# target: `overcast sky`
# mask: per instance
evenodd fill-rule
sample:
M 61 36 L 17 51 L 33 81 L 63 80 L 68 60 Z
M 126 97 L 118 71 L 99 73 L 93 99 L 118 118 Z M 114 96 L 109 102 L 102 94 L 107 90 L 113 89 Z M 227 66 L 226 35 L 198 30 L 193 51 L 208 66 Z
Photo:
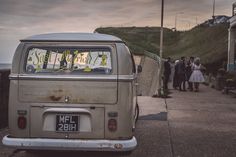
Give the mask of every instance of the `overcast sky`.
M 160 26 L 160 20 L 161 0 L 0 0 L 0 63 L 10 63 L 15 50 L 18 44 L 20 39 L 36 34 L 55 32 L 93 32 L 98 27 L 103 27 L 112 26 L 116 27 L 125 26 Z M 165 0 L 165 12 L 164 27 L 173 28 L 175 24 L 175 16 L 177 15 L 177 29 L 182 30 L 188 29 L 193 26 L 204 21 L 212 17 L 212 6 L 213 0 Z M 236 0 L 216 0 L 216 15 L 227 15 L 231 16 L 232 3 Z

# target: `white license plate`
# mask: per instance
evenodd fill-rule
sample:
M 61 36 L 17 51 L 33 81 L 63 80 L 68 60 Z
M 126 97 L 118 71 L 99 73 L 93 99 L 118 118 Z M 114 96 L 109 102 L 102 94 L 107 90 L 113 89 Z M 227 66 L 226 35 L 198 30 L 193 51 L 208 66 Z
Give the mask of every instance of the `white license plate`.
M 57 115 L 56 116 L 56 131 L 61 132 L 75 132 L 79 130 L 79 116 L 77 115 L 63 114 L 59 114 Z

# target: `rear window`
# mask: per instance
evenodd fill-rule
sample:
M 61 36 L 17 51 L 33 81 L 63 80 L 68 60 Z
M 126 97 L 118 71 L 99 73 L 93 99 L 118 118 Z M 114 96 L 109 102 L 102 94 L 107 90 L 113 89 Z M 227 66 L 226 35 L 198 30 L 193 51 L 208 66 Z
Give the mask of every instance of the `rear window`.
M 111 56 L 111 50 L 108 48 L 33 48 L 33 47 L 28 50 L 28 54 L 26 63 L 25 68 L 26 73 L 76 73 L 82 73 L 107 74 L 111 73 L 112 69 Z

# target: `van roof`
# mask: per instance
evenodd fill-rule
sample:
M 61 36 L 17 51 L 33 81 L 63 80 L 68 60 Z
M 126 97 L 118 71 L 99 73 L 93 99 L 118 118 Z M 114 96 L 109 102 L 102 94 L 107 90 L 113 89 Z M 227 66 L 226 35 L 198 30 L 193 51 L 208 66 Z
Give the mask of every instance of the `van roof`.
M 63 42 L 70 42 L 77 41 L 88 42 L 86 41 L 93 42 L 124 42 L 119 38 L 111 35 L 96 33 L 50 33 L 48 34 L 43 34 L 31 36 L 27 38 L 21 40 L 19 41 L 26 42 L 32 41 L 37 42 Z

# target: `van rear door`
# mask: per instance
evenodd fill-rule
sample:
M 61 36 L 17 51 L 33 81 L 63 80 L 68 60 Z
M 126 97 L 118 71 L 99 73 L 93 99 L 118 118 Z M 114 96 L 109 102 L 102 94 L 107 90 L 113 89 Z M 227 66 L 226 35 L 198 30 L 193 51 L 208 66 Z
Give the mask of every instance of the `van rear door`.
M 115 54 L 116 53 L 113 47 L 105 47 L 102 46 L 98 47 L 30 47 L 27 53 L 26 61 L 24 65 L 25 74 L 19 75 L 19 101 L 23 104 L 29 104 L 30 108 L 30 131 L 31 137 L 42 137 L 65 138 L 104 138 L 104 109 L 106 105 L 114 105 L 117 101 L 117 69 Z

